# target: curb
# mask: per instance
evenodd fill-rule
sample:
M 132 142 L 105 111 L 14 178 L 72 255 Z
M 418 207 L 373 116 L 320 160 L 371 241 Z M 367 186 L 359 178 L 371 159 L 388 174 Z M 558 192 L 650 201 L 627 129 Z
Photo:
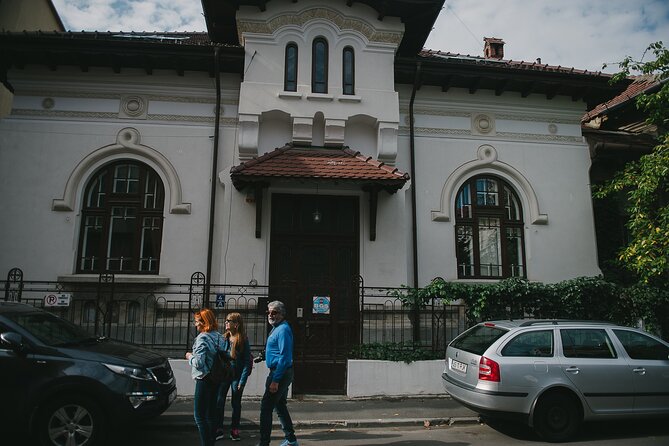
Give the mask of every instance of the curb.
M 450 418 L 433 418 L 429 419 L 419 418 L 381 419 L 339 420 L 301 420 L 293 422 L 294 427 L 298 429 L 322 429 L 355 428 L 395 427 L 418 426 L 430 427 L 447 425 L 450 426 L 455 425 L 480 424 L 480 417 L 452 417 Z M 180 420 L 167 420 L 160 422 L 151 421 L 143 423 L 144 427 L 150 429 L 183 430 L 196 430 L 196 427 L 193 420 L 186 420 L 184 416 L 179 416 Z M 244 430 L 251 431 L 255 431 L 259 430 L 259 423 L 251 421 L 242 421 L 241 426 Z M 273 421 L 273 428 L 280 428 L 280 423 L 277 421 Z

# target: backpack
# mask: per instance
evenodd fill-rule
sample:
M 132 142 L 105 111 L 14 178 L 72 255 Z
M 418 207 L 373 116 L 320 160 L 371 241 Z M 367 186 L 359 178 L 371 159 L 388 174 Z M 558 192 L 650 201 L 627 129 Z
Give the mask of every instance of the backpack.
M 210 371 L 207 376 L 213 383 L 218 384 L 227 381 L 232 381 L 233 377 L 233 370 L 229 359 L 224 351 L 216 351 L 214 357 L 214 361 Z

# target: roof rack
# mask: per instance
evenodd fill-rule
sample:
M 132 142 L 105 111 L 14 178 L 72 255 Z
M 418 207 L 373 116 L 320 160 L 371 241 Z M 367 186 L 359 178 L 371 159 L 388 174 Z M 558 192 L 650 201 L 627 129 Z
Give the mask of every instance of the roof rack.
M 529 320 L 522 323 L 518 326 L 523 327 L 537 325 L 558 325 L 581 324 L 585 324 L 583 323 L 598 325 L 614 325 L 610 322 L 603 321 L 585 320 L 556 319 L 543 319 L 539 320 Z

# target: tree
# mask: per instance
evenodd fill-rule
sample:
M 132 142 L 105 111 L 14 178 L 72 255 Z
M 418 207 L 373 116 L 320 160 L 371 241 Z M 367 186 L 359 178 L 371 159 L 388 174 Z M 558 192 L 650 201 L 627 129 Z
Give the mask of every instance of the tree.
M 612 82 L 616 82 L 626 78 L 633 72 L 638 72 L 644 75 L 653 75 L 660 85 L 659 89 L 650 94 L 642 94 L 636 100 L 636 107 L 647 116 L 646 122 L 656 126 L 658 130 L 657 144 L 651 152 L 628 164 L 610 180 L 599 186 L 593 187 L 594 198 L 602 198 L 621 192 L 627 195 L 628 226 L 630 239 L 620 252 L 619 259 L 624 266 L 637 274 L 641 281 L 648 283 L 666 284 L 669 276 L 669 86 L 669 51 L 660 41 L 650 45 L 644 54 L 651 52 L 656 58 L 651 61 L 635 60 L 629 56 L 619 63 L 621 71 L 613 77 Z

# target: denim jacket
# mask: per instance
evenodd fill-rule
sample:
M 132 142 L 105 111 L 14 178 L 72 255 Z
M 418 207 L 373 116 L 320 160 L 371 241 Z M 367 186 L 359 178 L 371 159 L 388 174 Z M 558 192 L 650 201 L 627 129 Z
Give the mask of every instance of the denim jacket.
M 194 341 L 193 347 L 192 356 L 188 361 L 192 368 L 191 375 L 193 379 L 202 379 L 210 372 L 213 362 L 215 352 L 219 350 L 225 350 L 225 345 L 226 339 L 219 331 L 212 331 L 210 332 L 203 332 L 198 334 Z

